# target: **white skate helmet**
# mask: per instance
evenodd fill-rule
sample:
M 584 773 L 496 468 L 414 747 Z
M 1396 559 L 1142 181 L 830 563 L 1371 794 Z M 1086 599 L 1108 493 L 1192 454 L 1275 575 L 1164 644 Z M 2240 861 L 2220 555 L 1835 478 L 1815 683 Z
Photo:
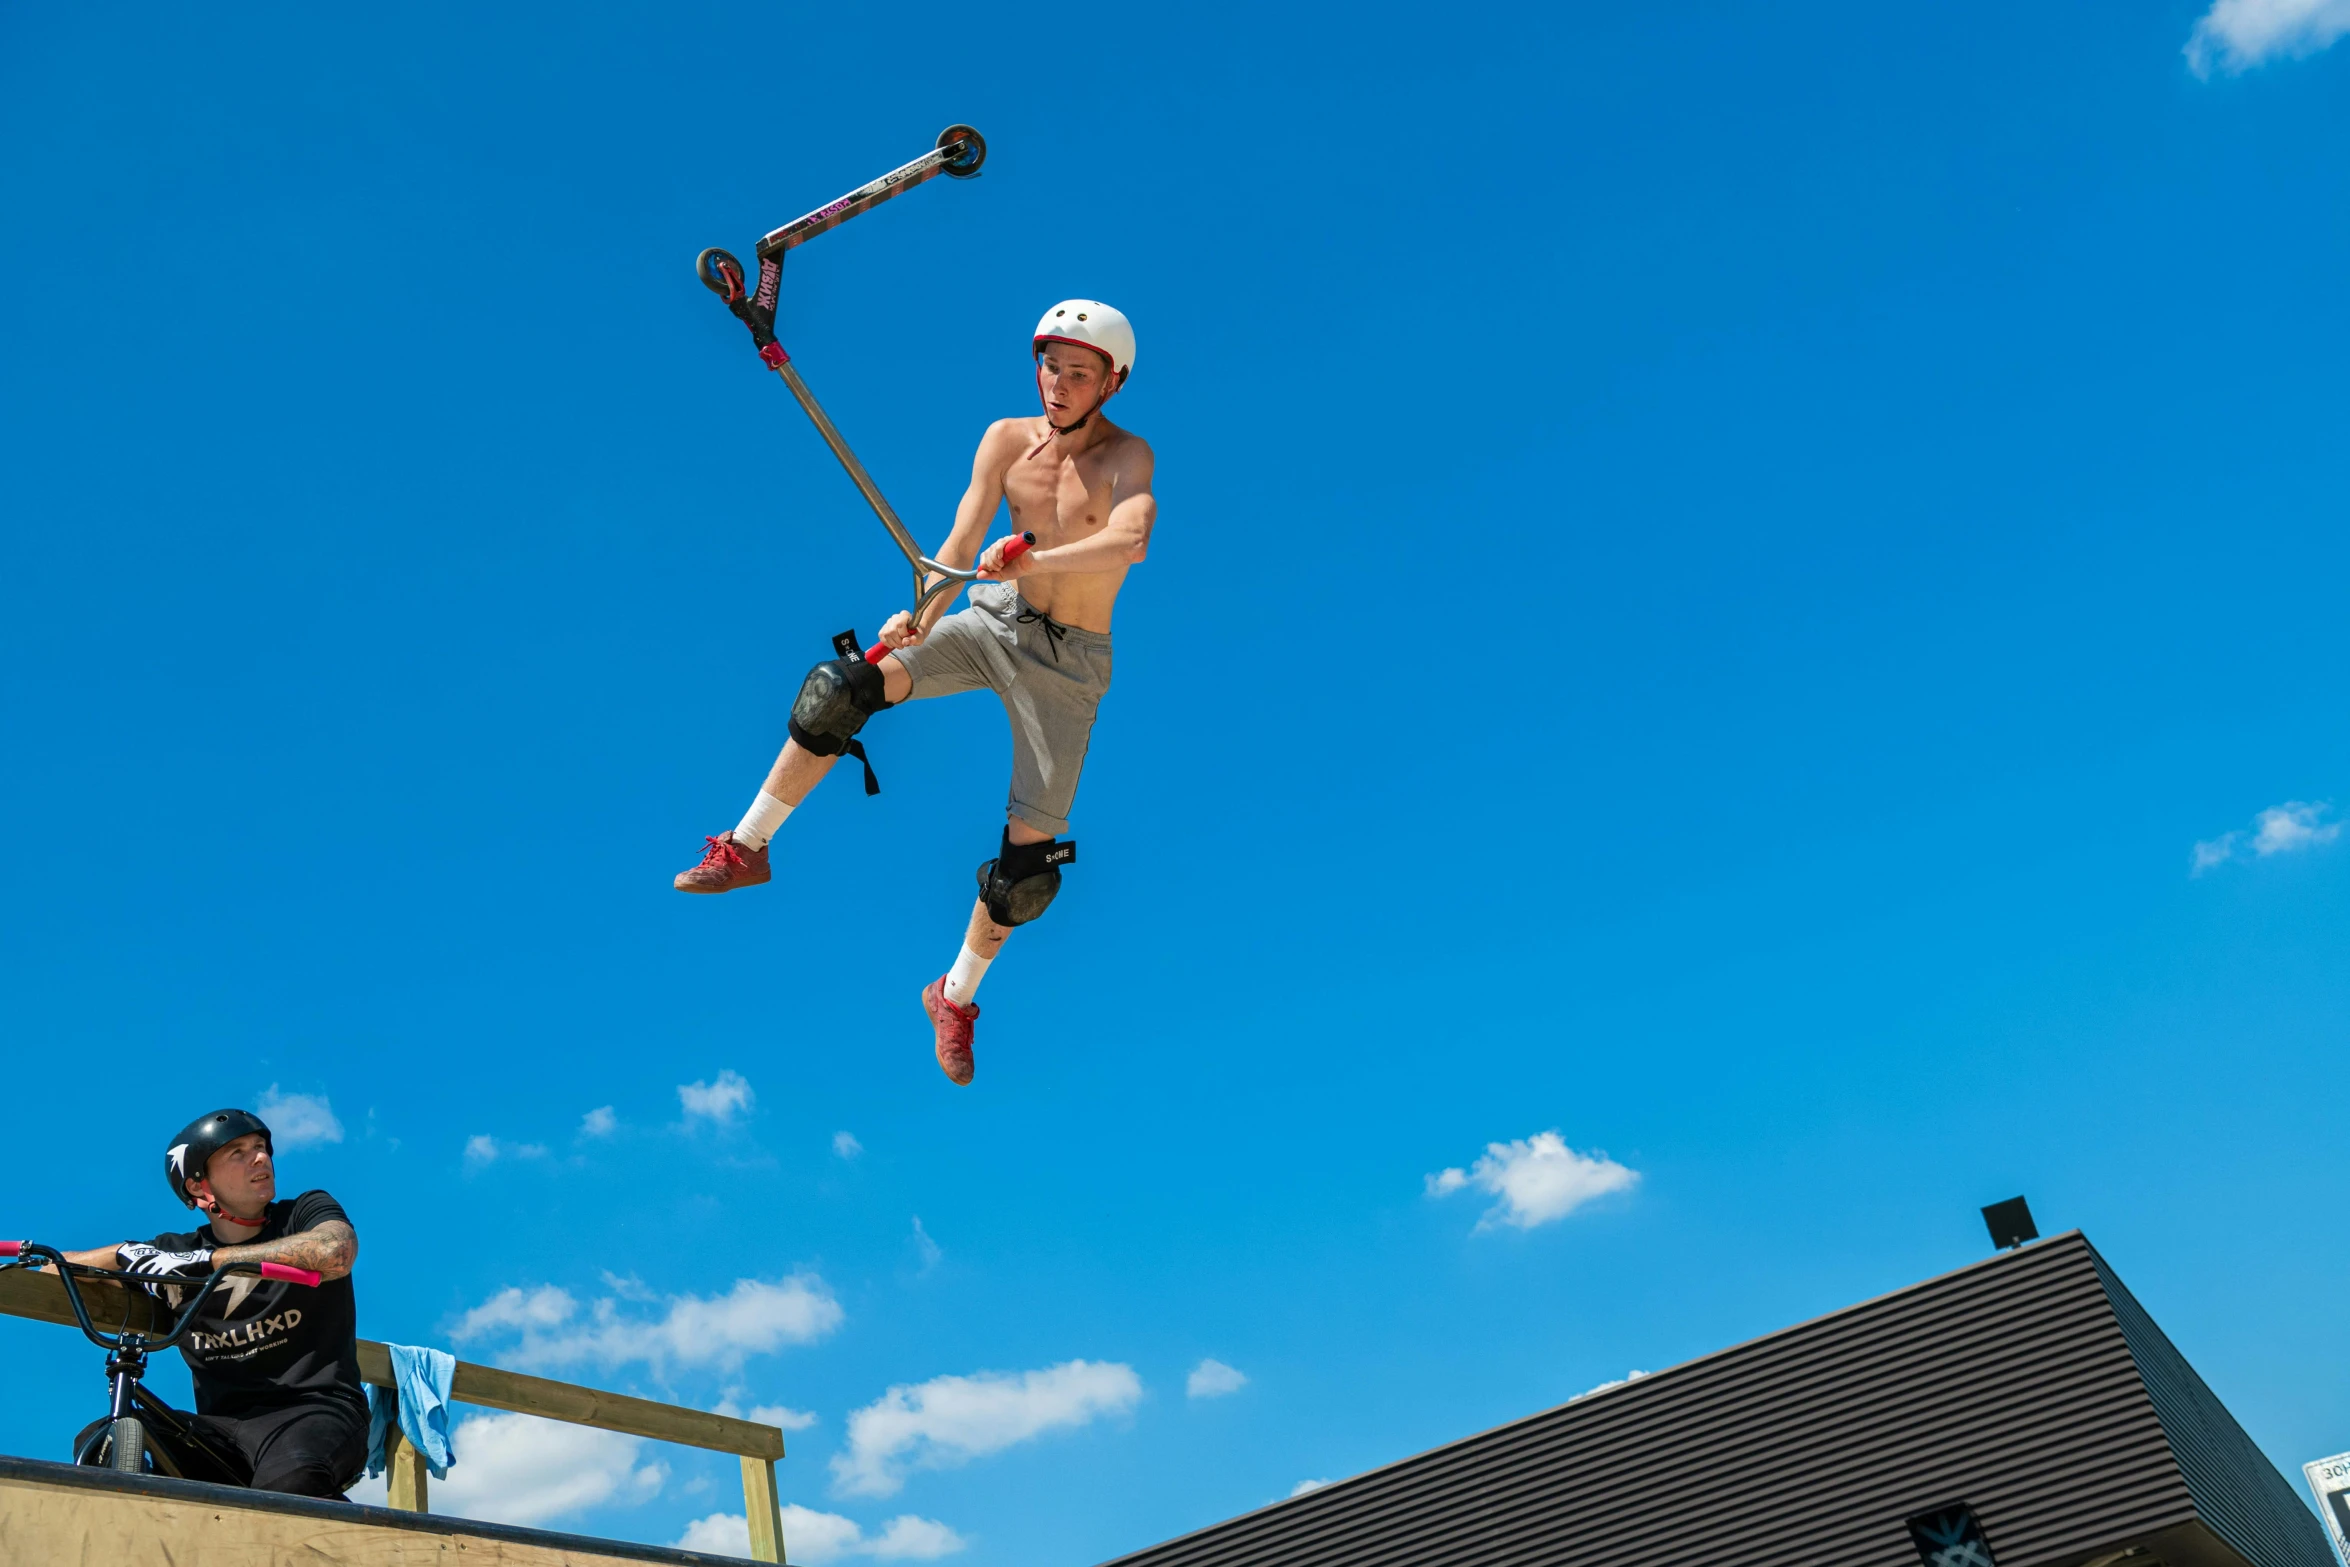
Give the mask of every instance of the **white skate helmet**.
M 1119 310 L 1096 300 L 1073 299 L 1061 302 L 1047 311 L 1036 327 L 1032 347 L 1039 354 L 1047 342 L 1062 342 L 1094 349 L 1108 358 L 1112 365 L 1111 390 L 1119 389 L 1131 371 L 1137 343 L 1129 320 Z

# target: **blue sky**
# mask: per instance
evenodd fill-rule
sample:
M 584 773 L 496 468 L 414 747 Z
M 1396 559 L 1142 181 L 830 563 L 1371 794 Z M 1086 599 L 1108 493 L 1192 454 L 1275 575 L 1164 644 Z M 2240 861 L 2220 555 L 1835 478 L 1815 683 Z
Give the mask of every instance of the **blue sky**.
M 692 1404 L 790 1411 L 794 1560 L 1084 1564 L 1971 1260 L 1986 1250 L 1976 1207 L 2024 1191 L 2047 1231 L 2083 1227 L 2280 1465 L 2350 1447 L 2340 1074 L 2350 997 L 2342 504 L 2350 57 L 2338 2 L 2064 6 L 1682 5 L 1451 14 L 1255 5 L 987 22 L 966 10 L 475 8 L 12 9 L 0 24 L 0 805 L 9 820 L 0 981 L 22 1181 L 2 1229 L 79 1246 L 168 1224 L 155 1157 L 190 1114 L 265 1099 L 288 1128 L 285 1183 L 334 1190 L 360 1227 L 362 1331 Z M 974 1089 L 939 1077 L 915 995 L 950 960 L 1004 787 L 1004 724 L 984 697 L 890 713 L 869 731 L 885 794 L 834 785 L 786 826 L 771 888 L 688 900 L 666 884 L 750 799 L 803 668 L 901 605 L 898 557 L 691 267 L 915 154 L 954 119 L 988 134 L 985 177 L 925 188 L 795 253 L 782 336 L 902 513 L 940 537 L 984 423 L 1030 406 L 1024 332 L 1057 297 L 1115 301 L 1141 338 L 1121 416 L 1158 448 L 1161 531 L 1118 611 L 1119 662 L 1075 816 L 1084 859 L 987 980 Z M 475 1429 L 445 1500 L 660 1542 L 739 1509 L 730 1460 L 508 1425 Z M 52 1454 L 96 1409 L 98 1357 L 53 1328 L 0 1323 L 12 1355 L 0 1450 Z

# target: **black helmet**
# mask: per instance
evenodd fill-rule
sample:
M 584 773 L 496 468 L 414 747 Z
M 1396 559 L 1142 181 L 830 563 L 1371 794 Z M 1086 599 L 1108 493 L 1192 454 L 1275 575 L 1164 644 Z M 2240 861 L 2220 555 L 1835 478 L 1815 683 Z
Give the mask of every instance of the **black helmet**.
M 173 1193 L 187 1208 L 199 1206 L 184 1184 L 187 1179 L 205 1177 L 210 1158 L 221 1148 L 242 1135 L 259 1134 L 265 1148 L 274 1155 L 273 1141 L 268 1127 L 251 1112 L 234 1108 L 215 1111 L 189 1124 L 172 1141 L 166 1155 L 166 1177 Z

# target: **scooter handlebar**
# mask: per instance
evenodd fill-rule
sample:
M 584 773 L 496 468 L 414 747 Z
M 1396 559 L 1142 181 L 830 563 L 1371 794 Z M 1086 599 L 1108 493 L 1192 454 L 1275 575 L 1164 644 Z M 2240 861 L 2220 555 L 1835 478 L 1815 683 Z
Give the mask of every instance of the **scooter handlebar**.
M 14 1257 L 20 1255 L 25 1243 L 20 1241 L 10 1240 L 0 1242 L 0 1257 Z
M 1003 558 L 1006 562 L 1017 558 L 1031 550 L 1035 544 L 1035 534 L 1031 531 L 1025 531 L 1009 540 L 1004 549 Z M 867 663 L 878 663 L 880 659 L 894 650 L 884 642 L 878 641 L 865 651 L 864 658 Z M 974 572 L 972 580 L 978 580 Z
M 289 1282 L 315 1288 L 321 1284 L 323 1278 L 319 1273 L 271 1261 L 264 1261 L 258 1265 L 261 1276 L 266 1279 Z

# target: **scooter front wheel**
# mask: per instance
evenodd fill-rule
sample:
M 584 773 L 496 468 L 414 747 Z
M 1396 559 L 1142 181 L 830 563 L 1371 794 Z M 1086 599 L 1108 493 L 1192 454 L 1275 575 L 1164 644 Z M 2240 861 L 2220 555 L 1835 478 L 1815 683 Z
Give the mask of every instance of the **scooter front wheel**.
M 949 127 L 940 134 L 934 146 L 944 148 L 958 141 L 965 142 L 965 152 L 941 166 L 944 173 L 954 178 L 968 178 L 978 174 L 986 156 L 985 140 L 974 127 L 957 124 Z

